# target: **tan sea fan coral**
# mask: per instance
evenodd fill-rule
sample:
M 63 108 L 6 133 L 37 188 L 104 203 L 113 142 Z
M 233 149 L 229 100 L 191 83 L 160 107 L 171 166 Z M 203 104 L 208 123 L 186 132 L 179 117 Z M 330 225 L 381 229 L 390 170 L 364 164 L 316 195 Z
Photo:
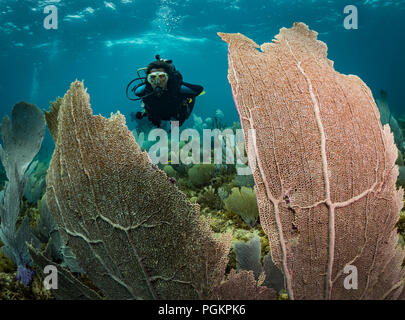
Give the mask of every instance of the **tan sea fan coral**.
M 62 236 L 74 253 L 87 276 L 109 299 L 194 299 L 211 298 L 215 287 L 223 280 L 230 243 L 230 234 L 215 239 L 207 221 L 200 218 L 198 205 L 191 204 L 183 193 L 170 181 L 165 173 L 152 165 L 146 152 L 142 152 L 125 123 L 125 117 L 118 112 L 108 119 L 92 114 L 89 99 L 82 82 L 75 81 L 63 98 L 56 101 L 47 115 L 48 126 L 55 141 L 55 149 L 47 176 L 47 203 L 59 227 Z

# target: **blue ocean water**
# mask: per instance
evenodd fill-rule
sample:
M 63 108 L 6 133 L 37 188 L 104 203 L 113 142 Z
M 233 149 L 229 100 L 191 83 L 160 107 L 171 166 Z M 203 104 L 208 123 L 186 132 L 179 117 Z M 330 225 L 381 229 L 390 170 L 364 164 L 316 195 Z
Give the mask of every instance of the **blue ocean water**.
M 94 113 L 106 116 L 118 110 L 127 116 L 128 127 L 135 127 L 128 115 L 133 111 L 138 111 L 141 103 L 129 101 L 125 94 L 126 85 L 136 76 L 136 70 L 153 61 L 156 54 L 173 61 L 176 67 L 183 75 L 185 81 L 203 86 L 206 94 L 199 97 L 193 112 L 202 117 L 212 116 L 218 108 L 222 110 L 228 123 L 238 120 L 227 78 L 227 45 L 217 36 L 217 32 L 242 33 L 259 44 L 270 42 L 282 27 L 291 27 L 294 22 L 303 22 L 319 33 L 318 38 L 328 45 L 328 57 L 335 62 L 335 70 L 345 74 L 355 74 L 361 77 L 378 97 L 381 89 L 387 90 L 391 110 L 397 117 L 405 112 L 405 92 L 403 88 L 405 37 L 403 24 L 405 13 L 405 0 L 388 1 L 372 0 L 333 1 L 329 0 L 181 0 L 110 0 L 106 1 L 40 0 L 0 0 L 0 115 L 9 114 L 13 105 L 21 100 L 35 104 L 42 109 L 49 109 L 49 102 L 64 94 L 73 80 L 83 80 L 89 92 Z M 358 9 L 358 29 L 345 30 L 343 23 L 346 16 L 343 9 L 350 4 Z M 44 20 L 48 14 L 43 9 L 52 4 L 58 9 L 58 28 L 49 30 L 44 27 Z M 52 143 L 48 134 L 43 145 L 44 150 L 52 150 Z

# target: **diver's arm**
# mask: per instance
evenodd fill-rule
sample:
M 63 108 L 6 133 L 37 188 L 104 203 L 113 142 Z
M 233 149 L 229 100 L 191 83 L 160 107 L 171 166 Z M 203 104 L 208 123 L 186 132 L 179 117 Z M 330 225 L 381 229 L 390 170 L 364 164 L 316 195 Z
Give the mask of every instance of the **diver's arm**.
M 199 85 L 194 85 L 189 83 L 183 82 L 182 81 L 182 85 L 180 89 L 180 93 L 181 93 L 188 96 L 197 96 L 203 91 L 203 87 Z

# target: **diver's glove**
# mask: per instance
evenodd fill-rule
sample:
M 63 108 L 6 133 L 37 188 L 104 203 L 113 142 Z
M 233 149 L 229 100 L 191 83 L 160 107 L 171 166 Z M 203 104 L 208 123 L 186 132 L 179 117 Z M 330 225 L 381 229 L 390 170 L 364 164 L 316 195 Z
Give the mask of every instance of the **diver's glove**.
M 146 116 L 146 113 L 141 112 L 137 112 L 135 116 L 137 120 L 138 119 L 139 120 Z
M 145 117 L 146 116 L 147 116 L 146 112 L 135 112 L 137 113 L 131 112 L 130 117 L 131 115 L 131 121 L 134 121 L 139 120 Z

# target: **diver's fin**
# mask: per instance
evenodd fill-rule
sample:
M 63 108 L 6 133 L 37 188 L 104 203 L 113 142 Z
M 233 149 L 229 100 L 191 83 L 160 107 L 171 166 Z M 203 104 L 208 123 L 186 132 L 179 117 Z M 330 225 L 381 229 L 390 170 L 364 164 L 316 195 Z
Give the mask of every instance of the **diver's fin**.
M 201 96 L 205 94 L 207 92 L 203 91 L 197 96 Z

